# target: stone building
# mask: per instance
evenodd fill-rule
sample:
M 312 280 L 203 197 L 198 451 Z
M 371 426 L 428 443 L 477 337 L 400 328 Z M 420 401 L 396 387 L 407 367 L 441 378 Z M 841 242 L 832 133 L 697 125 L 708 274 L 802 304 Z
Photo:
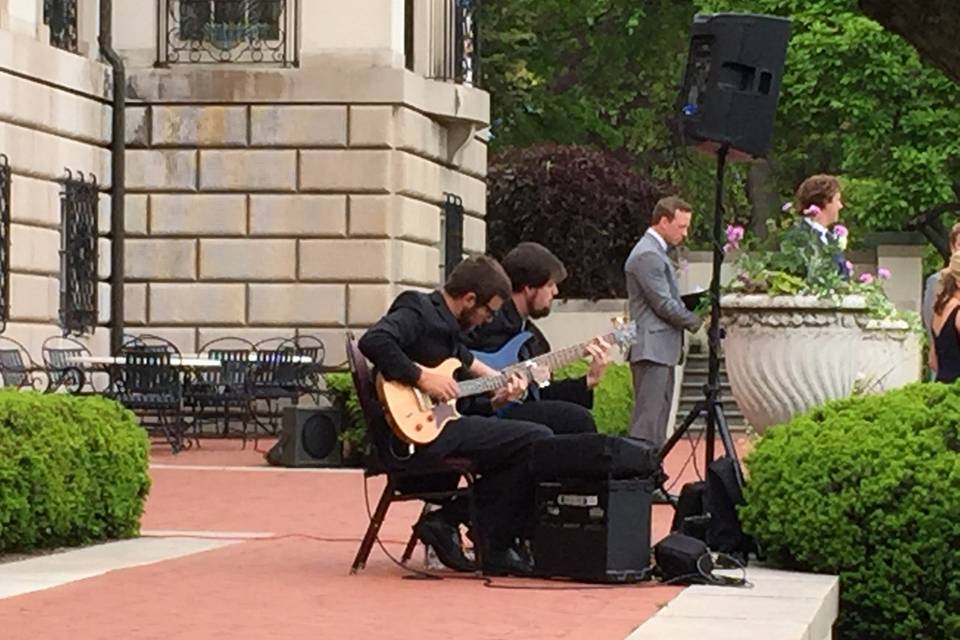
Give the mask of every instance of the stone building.
M 238 335 L 254 340 L 297 332 L 318 336 L 328 344 L 328 362 L 341 362 L 343 330 L 364 327 L 377 318 L 401 288 L 435 286 L 440 279 L 444 234 L 441 205 L 447 192 L 463 199 L 463 250 L 484 250 L 486 146 L 480 133 L 489 123 L 489 96 L 476 87 L 476 27 L 471 2 L 446 0 L 113 0 L 113 45 L 126 63 L 125 244 L 124 318 L 127 332 L 161 334 L 189 352 L 220 335 Z M 111 67 L 101 61 L 97 38 L 100 0 L 0 0 L 0 150 L 11 166 L 7 331 L 37 352 L 43 338 L 61 331 L 65 276 L 60 249 L 66 244 L 60 200 L 65 170 L 96 176 L 100 187 L 97 302 L 100 326 L 86 338 L 101 354 L 109 348 Z

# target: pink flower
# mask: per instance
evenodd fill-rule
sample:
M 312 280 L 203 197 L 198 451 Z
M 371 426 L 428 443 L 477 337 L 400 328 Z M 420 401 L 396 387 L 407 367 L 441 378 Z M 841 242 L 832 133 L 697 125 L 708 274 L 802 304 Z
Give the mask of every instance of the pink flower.
M 728 225 L 726 232 L 727 241 L 734 244 L 739 243 L 743 239 L 744 235 L 744 227 L 737 225 Z
M 836 238 L 844 238 L 848 236 L 848 229 L 844 225 L 840 224 L 836 224 L 833 228 L 833 233 Z
M 854 271 L 854 266 L 852 262 L 848 260 L 846 261 L 845 262 L 845 266 L 846 270 L 849 275 L 852 275 Z
M 892 274 L 889 269 L 880 267 L 877 271 L 877 277 L 881 280 L 886 280 L 890 278 Z
M 793 209 L 793 203 L 789 201 L 787 201 L 782 205 L 781 210 L 783 212 L 787 212 Z
M 868 285 L 874 283 L 874 276 L 869 273 L 863 273 L 859 278 L 859 282 L 863 284 L 867 284 Z
M 812 204 L 804 210 L 803 213 L 806 216 L 813 217 L 821 213 L 823 211 L 818 205 Z

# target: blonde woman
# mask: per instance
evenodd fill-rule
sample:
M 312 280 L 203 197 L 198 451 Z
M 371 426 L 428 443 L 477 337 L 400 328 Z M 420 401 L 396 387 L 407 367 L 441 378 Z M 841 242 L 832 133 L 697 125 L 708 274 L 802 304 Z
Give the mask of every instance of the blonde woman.
M 960 377 L 960 312 L 960 260 L 960 254 L 956 253 L 951 256 L 949 266 L 941 272 L 939 286 L 934 303 L 931 325 L 933 336 L 933 345 L 930 351 L 930 366 L 937 372 L 936 381 L 950 383 Z

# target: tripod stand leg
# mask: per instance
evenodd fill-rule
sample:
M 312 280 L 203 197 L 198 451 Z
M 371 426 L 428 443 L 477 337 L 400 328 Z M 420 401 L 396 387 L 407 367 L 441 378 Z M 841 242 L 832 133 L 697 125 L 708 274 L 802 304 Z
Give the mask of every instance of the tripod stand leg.
M 707 409 L 707 403 L 703 400 L 699 400 L 694 405 L 681 424 L 662 447 L 659 454 L 659 459 L 661 464 L 666 457 L 673 448 L 686 433 L 689 428 Z
M 718 401 L 714 406 L 715 412 L 714 418 L 726 453 L 734 462 L 734 468 L 739 486 L 742 488 L 744 484 L 744 480 L 741 466 L 729 428 L 721 405 Z

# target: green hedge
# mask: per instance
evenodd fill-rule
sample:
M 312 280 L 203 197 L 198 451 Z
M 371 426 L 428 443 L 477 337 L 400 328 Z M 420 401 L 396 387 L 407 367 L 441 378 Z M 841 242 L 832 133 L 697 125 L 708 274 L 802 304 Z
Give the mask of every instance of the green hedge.
M 834 402 L 768 431 L 745 461 L 750 473 L 745 495 L 748 504 L 740 511 L 746 530 L 758 539 L 771 561 L 786 568 L 834 574 L 841 576 L 839 637 L 850 640 L 868 638 L 872 640 L 960 638 L 960 414 L 960 386 L 917 384 L 879 396 L 862 396 Z
M 46 395 L 30 392 L 0 391 L 0 552 L 82 544 L 97 540 L 130 537 L 139 534 L 139 523 L 150 484 L 148 469 L 149 440 L 134 415 L 113 401 L 98 397 L 76 397 L 63 394 Z

